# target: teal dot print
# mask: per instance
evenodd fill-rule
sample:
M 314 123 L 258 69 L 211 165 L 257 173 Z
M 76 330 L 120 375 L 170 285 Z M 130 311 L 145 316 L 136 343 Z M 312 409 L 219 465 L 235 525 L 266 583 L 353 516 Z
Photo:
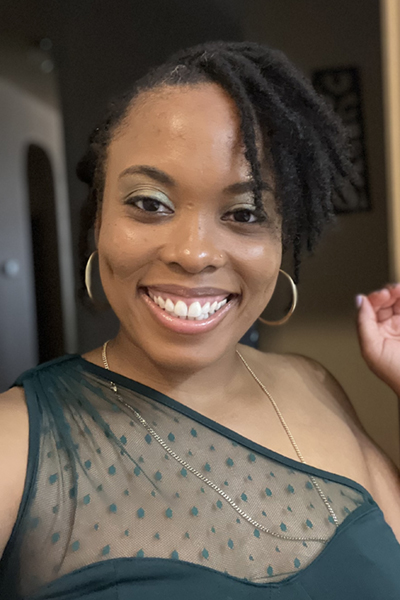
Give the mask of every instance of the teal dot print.
M 172 510 L 173 509 L 169 508 L 165 511 L 165 513 L 167 517 L 168 518 L 172 518 L 173 514 Z
M 263 509 L 262 514 L 263 516 L 267 517 L 267 515 L 265 511 Z
M 288 531 L 287 530 L 287 527 L 285 523 L 282 522 L 280 525 L 280 529 L 284 532 Z
M 69 498 L 72 499 L 76 497 L 76 488 L 74 485 L 69 491 Z
M 94 529 L 97 531 L 99 528 L 99 523 L 97 523 L 94 525 Z
M 280 550 L 278 546 L 276 546 L 275 551 L 279 553 L 280 553 Z
M 124 532 L 125 537 L 126 536 L 129 536 L 129 531 L 127 528 Z
M 287 506 L 287 510 L 290 512 L 293 512 L 291 507 L 289 506 Z
M 224 481 L 224 485 L 226 486 L 230 486 L 229 485 L 228 481 Z
M 290 483 L 287 487 L 287 488 L 289 492 L 290 493 L 294 493 L 295 491 L 292 485 Z
M 101 448 L 97 448 L 96 451 L 98 454 L 101 454 Z
M 308 519 L 307 518 L 306 523 L 307 527 L 311 529 L 312 527 L 313 529 L 313 523 Z
M 252 453 L 251 452 L 248 456 L 250 462 L 255 462 L 256 460 L 256 456 Z
M 180 472 L 183 477 L 186 477 L 187 475 L 187 470 L 184 468 L 182 468 Z
M 210 449 L 211 451 L 215 451 L 215 447 L 212 445 L 211 444 Z
M 113 465 L 112 465 L 108 468 L 108 472 L 110 475 L 114 475 L 116 472 L 116 467 Z
M 202 493 L 205 493 L 205 491 L 204 487 L 201 487 L 200 489 Z
M 234 462 L 232 458 L 228 457 L 226 461 L 226 464 L 230 467 L 234 465 Z
M 311 482 L 309 481 L 307 481 L 305 485 L 306 489 L 312 490 L 313 488 L 313 486 Z
M 117 512 L 117 508 L 116 504 L 113 503 L 109 506 L 110 512 L 115 513 Z
M 120 438 L 120 442 L 121 440 L 122 444 L 126 445 L 127 443 L 127 439 L 125 435 L 122 435 Z
M 52 486 L 58 479 L 58 473 L 56 473 L 51 475 L 50 474 L 49 480 L 49 482 Z
M 141 549 L 137 552 L 136 556 L 140 558 L 143 558 L 144 557 L 144 553 L 143 549 Z
M 90 469 L 92 464 L 90 460 L 86 460 L 84 464 L 85 468 L 88 470 Z
M 71 544 L 71 548 L 73 552 L 75 552 L 79 550 L 80 546 L 80 541 L 78 540 L 76 541 L 75 541 Z
M 168 440 L 172 442 L 176 441 L 175 440 L 175 437 L 173 433 L 169 433 L 168 436 Z
M 208 472 L 212 471 L 211 470 L 211 467 L 208 462 L 204 465 L 204 469 Z
M 197 507 L 195 506 L 193 506 L 191 510 L 192 515 L 197 516 L 199 512 Z
M 137 515 L 140 519 L 145 517 L 145 512 L 143 508 L 139 508 L 137 511 Z
M 260 531 L 258 529 L 254 529 L 253 535 L 257 538 L 260 538 Z
M 232 539 L 229 539 L 227 544 L 230 549 L 233 549 L 234 547 L 234 543 Z
M 209 551 L 208 553 L 207 549 L 203 548 L 205 549 L 203 549 L 201 555 L 202 553 L 203 558 L 208 559 L 209 557 Z
M 83 501 L 84 504 L 87 505 L 90 503 L 91 497 L 90 499 L 90 494 L 88 494 L 84 496 Z
M 211 529 L 211 530 L 214 534 L 216 531 L 214 526 L 212 526 Z
M 271 471 L 270 474 L 270 476 L 275 477 L 274 473 Z
M 307 548 L 308 547 L 307 543 L 303 541 L 302 545 Z
M 140 467 L 136 466 L 134 469 L 134 474 L 137 476 L 139 476 L 141 472 L 141 471 Z
M 190 536 L 188 532 L 185 533 L 185 538 L 190 539 Z
M 52 507 L 52 510 L 53 514 L 57 514 L 59 511 L 59 505 L 56 505 Z
M 109 554 L 110 550 L 110 545 L 107 545 L 102 548 L 102 555 L 105 556 Z
M 177 551 L 175 549 L 171 554 L 171 558 L 177 560 L 179 559 L 179 555 Z
M 248 499 L 246 494 L 244 493 L 241 494 L 241 499 L 245 502 L 247 502 L 247 498 Z
M 193 428 L 192 427 L 190 434 L 191 432 L 191 434 L 193 437 L 197 437 L 197 431 Z
M 250 553 L 249 560 L 254 560 L 254 559 Z
M 157 539 L 160 539 L 160 534 L 158 532 L 153 536 Z
M 271 495 L 272 497 L 272 490 L 271 492 L 270 488 L 266 488 L 265 491 L 266 495 L 270 497 Z
M 331 524 L 335 524 L 335 522 L 331 514 L 328 518 L 328 520 Z
M 151 494 L 154 498 L 156 495 L 155 491 L 153 490 L 152 489 Z
M 218 500 L 216 503 L 217 507 L 220 509 L 222 509 L 223 504 L 222 504 L 221 500 Z
M 295 568 L 299 568 L 301 564 L 299 559 L 297 558 L 294 559 L 294 564 Z
M 175 497 L 180 498 L 180 495 L 177 491 L 175 494 Z
M 145 440 L 147 444 L 151 444 L 152 440 L 151 436 L 150 434 L 146 434 L 145 439 Z
M 248 480 L 252 481 L 252 479 L 251 475 L 248 475 L 247 478 Z
M 272 567 L 270 564 L 267 569 L 267 572 L 268 576 L 271 576 L 269 577 L 273 576 L 274 572 Z
M 138 463 L 143 463 L 144 461 L 144 460 L 143 456 L 140 456 L 138 460 L 140 462 Z M 151 438 L 150 436 L 150 440 L 151 442 Z
M 129 490 L 127 489 L 124 490 L 124 495 L 127 496 L 129 496 Z
M 97 488 L 96 488 L 98 492 L 101 492 L 103 489 L 103 487 L 101 483 L 98 487 L 97 485 Z
M 240 524 L 241 522 L 239 518 L 237 518 L 236 521 L 236 523 Z
M 54 544 L 58 542 L 60 538 L 60 534 L 57 532 L 58 533 L 53 533 L 51 537 L 51 542 Z
M 193 456 L 193 452 L 192 454 L 191 450 L 189 450 L 188 453 L 189 456 Z
M 162 479 L 162 475 L 160 471 L 157 471 L 155 475 L 155 479 L 158 481 L 160 481 Z

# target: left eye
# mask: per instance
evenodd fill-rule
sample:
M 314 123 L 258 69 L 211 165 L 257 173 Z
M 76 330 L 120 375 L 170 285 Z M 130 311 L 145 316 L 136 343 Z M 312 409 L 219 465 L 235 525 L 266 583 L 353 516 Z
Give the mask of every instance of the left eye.
M 246 209 L 241 209 L 227 214 L 230 218 L 224 220 L 232 220 L 239 223 L 252 223 L 258 221 L 257 215 L 252 210 Z

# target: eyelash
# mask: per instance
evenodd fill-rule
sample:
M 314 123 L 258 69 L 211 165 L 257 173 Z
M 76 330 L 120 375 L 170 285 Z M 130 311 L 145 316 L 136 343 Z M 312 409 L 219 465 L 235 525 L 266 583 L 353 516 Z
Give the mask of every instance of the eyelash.
M 139 207 L 138 203 L 148 200 L 158 204 L 159 206 L 163 206 L 168 210 L 172 210 L 160 200 L 149 196 L 135 196 L 127 199 L 126 203 L 132 206 L 136 210 L 147 215 L 171 214 L 171 212 L 147 211 L 143 208 Z M 252 221 L 233 221 L 234 223 L 238 223 L 246 225 L 250 225 L 262 223 L 267 220 L 267 215 L 262 211 L 258 209 L 253 210 L 244 208 L 239 208 L 239 209 L 225 213 L 223 220 L 227 221 L 230 219 L 225 219 L 226 215 L 233 215 L 243 213 L 247 213 L 256 218 Z

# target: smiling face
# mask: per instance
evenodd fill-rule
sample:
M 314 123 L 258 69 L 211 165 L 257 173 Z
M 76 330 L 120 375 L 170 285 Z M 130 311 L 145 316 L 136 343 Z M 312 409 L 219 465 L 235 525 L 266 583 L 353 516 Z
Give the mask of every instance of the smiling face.
M 124 122 L 116 132 L 108 150 L 103 202 L 96 226 L 101 278 L 105 293 L 121 324 L 120 334 L 145 353 L 151 361 L 163 367 L 196 370 L 211 364 L 233 349 L 238 341 L 264 309 L 273 292 L 281 260 L 281 232 L 272 189 L 272 177 L 265 171 L 264 216 L 256 210 L 250 188 L 249 168 L 240 142 L 239 117 L 234 101 L 217 85 L 211 83 L 187 87 L 167 87 L 143 93 L 136 100 Z

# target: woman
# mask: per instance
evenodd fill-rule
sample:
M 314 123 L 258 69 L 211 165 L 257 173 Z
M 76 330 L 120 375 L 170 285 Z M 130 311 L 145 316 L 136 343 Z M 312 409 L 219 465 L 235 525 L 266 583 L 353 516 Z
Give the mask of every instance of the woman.
M 394 598 L 400 597 L 400 489 L 397 470 L 367 436 L 339 384 L 318 364 L 301 356 L 264 354 L 237 343 L 268 304 L 277 282 L 283 250 L 292 249 L 296 276 L 303 244 L 311 248 L 332 212 L 331 196 L 351 170 L 338 122 L 282 54 L 254 44 L 211 43 L 184 51 L 145 77 L 95 132 L 78 172 L 91 186 L 84 220 L 95 229 L 97 255 L 104 292 L 121 325 L 116 338 L 84 356 L 65 356 L 22 375 L 0 401 L 2 429 L 0 468 L 2 485 L 0 491 L 1 597 L 46 599 L 175 598 L 179 597 L 307 599 Z M 398 393 L 400 288 L 396 285 L 358 299 L 360 343 L 369 366 Z

